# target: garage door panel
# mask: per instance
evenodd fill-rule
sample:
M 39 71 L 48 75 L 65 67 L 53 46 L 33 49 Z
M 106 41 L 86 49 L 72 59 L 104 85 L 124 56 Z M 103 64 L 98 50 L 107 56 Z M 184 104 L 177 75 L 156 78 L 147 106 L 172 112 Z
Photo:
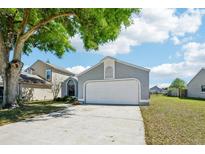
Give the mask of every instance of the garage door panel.
M 85 95 L 86 99 L 86 103 L 93 103 L 98 104 L 96 103 L 105 104 L 138 104 L 139 100 L 139 85 L 138 81 L 134 80 L 124 80 L 116 81 L 118 80 L 114 80 L 110 81 L 101 81 L 91 82 L 86 84 L 86 93 Z

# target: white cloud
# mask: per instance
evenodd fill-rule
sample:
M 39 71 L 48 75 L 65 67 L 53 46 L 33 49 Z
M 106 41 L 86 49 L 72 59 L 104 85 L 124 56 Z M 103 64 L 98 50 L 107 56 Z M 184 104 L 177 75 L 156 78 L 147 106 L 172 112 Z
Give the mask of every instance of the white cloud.
M 177 36 L 175 36 L 170 39 L 173 41 L 174 45 L 181 45 L 186 43 L 192 41 L 193 38 L 191 36 L 189 37 L 184 37 L 180 38 Z
M 160 88 L 166 88 L 170 86 L 170 83 L 161 83 L 157 84 L 151 84 L 150 87 L 151 88 L 155 86 L 158 86 Z
M 157 85 L 159 86 L 157 87 L 162 88 L 166 88 L 170 86 L 170 83 L 162 83 Z
M 183 46 L 184 50 L 185 50 L 184 54 L 184 58 L 186 62 L 187 61 L 191 63 L 199 64 L 203 63 L 204 65 L 205 61 L 205 43 L 201 43 L 191 42 Z
M 131 49 L 129 49 L 133 46 L 137 45 L 137 42 L 134 40 L 133 40 L 121 35 L 115 42 L 108 43 L 100 47 L 99 50 L 100 53 L 107 56 L 107 55 L 112 56 L 118 54 L 124 54 L 129 53 Z
M 162 64 L 151 68 L 151 73 L 153 77 L 153 78 L 162 79 L 174 78 L 178 77 L 185 78 L 190 78 L 194 76 L 202 67 L 205 67 L 205 43 L 201 43 L 192 42 L 185 44 L 183 47 L 183 61 L 176 63 L 172 63 Z
M 180 45 L 182 43 L 179 39 L 179 38 L 175 36 L 170 39 L 173 41 L 174 45 Z
M 74 36 L 71 40 L 71 44 L 72 42 L 73 47 L 79 51 L 84 51 L 83 42 L 80 37 L 81 36 L 78 35 Z
M 85 71 L 85 70 L 90 68 L 90 66 L 86 66 L 86 67 L 79 65 L 78 66 L 70 67 L 66 68 L 67 70 L 74 73 L 74 74 L 78 74 L 84 71 Z
M 178 22 L 177 20 L 176 26 L 172 31 L 173 35 L 179 36 L 183 36 L 186 33 L 195 33 L 198 29 L 202 22 L 201 20 L 202 16 L 204 13 L 204 11 L 203 10 L 195 9 L 188 9 L 187 11 L 182 14 L 178 17 Z
M 199 28 L 201 24 L 202 17 L 204 14 L 204 10 L 194 9 L 188 9 L 183 13 L 179 15 L 177 14 L 175 9 L 143 9 L 140 16 L 133 16 L 133 23 L 130 27 L 126 28 L 122 28 L 120 36 L 113 42 L 105 44 L 99 48 L 99 53 L 106 55 L 126 54 L 131 51 L 131 47 L 139 45 L 143 43 L 162 43 L 167 40 L 171 38 L 174 44 L 181 44 L 179 37 L 185 37 L 186 34 L 191 34 L 196 33 Z M 76 36 L 72 41 L 74 45 L 77 49 L 81 51 L 83 50 L 83 46 L 79 36 Z M 186 41 L 181 41 L 184 42 Z

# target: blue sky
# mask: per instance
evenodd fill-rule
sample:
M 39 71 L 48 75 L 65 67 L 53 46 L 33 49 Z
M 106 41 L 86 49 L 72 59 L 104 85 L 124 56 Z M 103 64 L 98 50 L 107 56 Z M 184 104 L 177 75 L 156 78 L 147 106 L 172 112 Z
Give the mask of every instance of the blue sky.
M 143 9 L 140 17 L 133 17 L 134 23 L 133 25 L 126 29 L 123 28 L 119 38 L 115 41 L 101 46 L 97 52 L 92 51 L 87 53 L 83 48 L 83 45 L 78 35 L 71 40 L 74 46 L 78 51 L 74 53 L 67 53 L 60 59 L 48 52 L 46 54 L 33 48 L 33 52 L 28 56 L 24 55 L 22 60 L 23 60 L 25 66 L 29 66 L 37 60 L 40 59 L 44 61 L 49 60 L 52 64 L 69 69 L 70 71 L 79 72 L 84 70 L 95 64 L 105 56 L 109 55 L 130 63 L 141 66 L 151 68 L 150 77 L 150 86 L 157 85 L 163 87 L 168 85 L 174 78 L 179 77 L 183 79 L 187 82 L 198 72 L 201 67 L 205 67 L 205 20 L 204 16 L 205 12 L 203 9 Z

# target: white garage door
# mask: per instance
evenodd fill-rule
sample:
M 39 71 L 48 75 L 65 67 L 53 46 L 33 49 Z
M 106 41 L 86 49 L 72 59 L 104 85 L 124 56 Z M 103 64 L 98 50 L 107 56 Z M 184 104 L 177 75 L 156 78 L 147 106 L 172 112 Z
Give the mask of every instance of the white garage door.
M 104 81 L 106 80 L 98 81 L 92 81 L 87 83 L 85 89 L 85 99 L 86 103 L 103 104 L 128 104 L 137 105 L 139 102 L 139 97 L 140 89 L 139 82 L 136 80 L 132 79 L 128 79 L 126 80 L 110 80 Z

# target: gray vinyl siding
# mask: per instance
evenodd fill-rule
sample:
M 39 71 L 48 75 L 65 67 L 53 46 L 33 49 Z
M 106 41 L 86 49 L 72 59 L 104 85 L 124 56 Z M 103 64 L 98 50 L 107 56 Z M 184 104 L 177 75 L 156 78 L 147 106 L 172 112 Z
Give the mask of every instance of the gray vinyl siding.
M 116 79 L 131 78 L 135 78 L 139 80 L 141 85 L 141 100 L 148 100 L 149 98 L 149 72 L 144 70 L 143 70 L 130 66 L 117 62 L 115 62 L 115 77 Z
M 100 66 L 95 67 L 84 74 L 83 74 L 80 76 L 78 76 L 78 98 L 81 99 L 83 98 L 83 85 L 86 81 L 91 80 L 104 80 L 104 65 L 103 63 L 99 65 Z
M 202 93 L 201 90 L 201 85 L 205 85 L 205 69 L 202 69 L 190 82 L 187 86 L 188 91 L 187 92 L 188 97 L 203 98 L 205 98 L 205 93 Z

